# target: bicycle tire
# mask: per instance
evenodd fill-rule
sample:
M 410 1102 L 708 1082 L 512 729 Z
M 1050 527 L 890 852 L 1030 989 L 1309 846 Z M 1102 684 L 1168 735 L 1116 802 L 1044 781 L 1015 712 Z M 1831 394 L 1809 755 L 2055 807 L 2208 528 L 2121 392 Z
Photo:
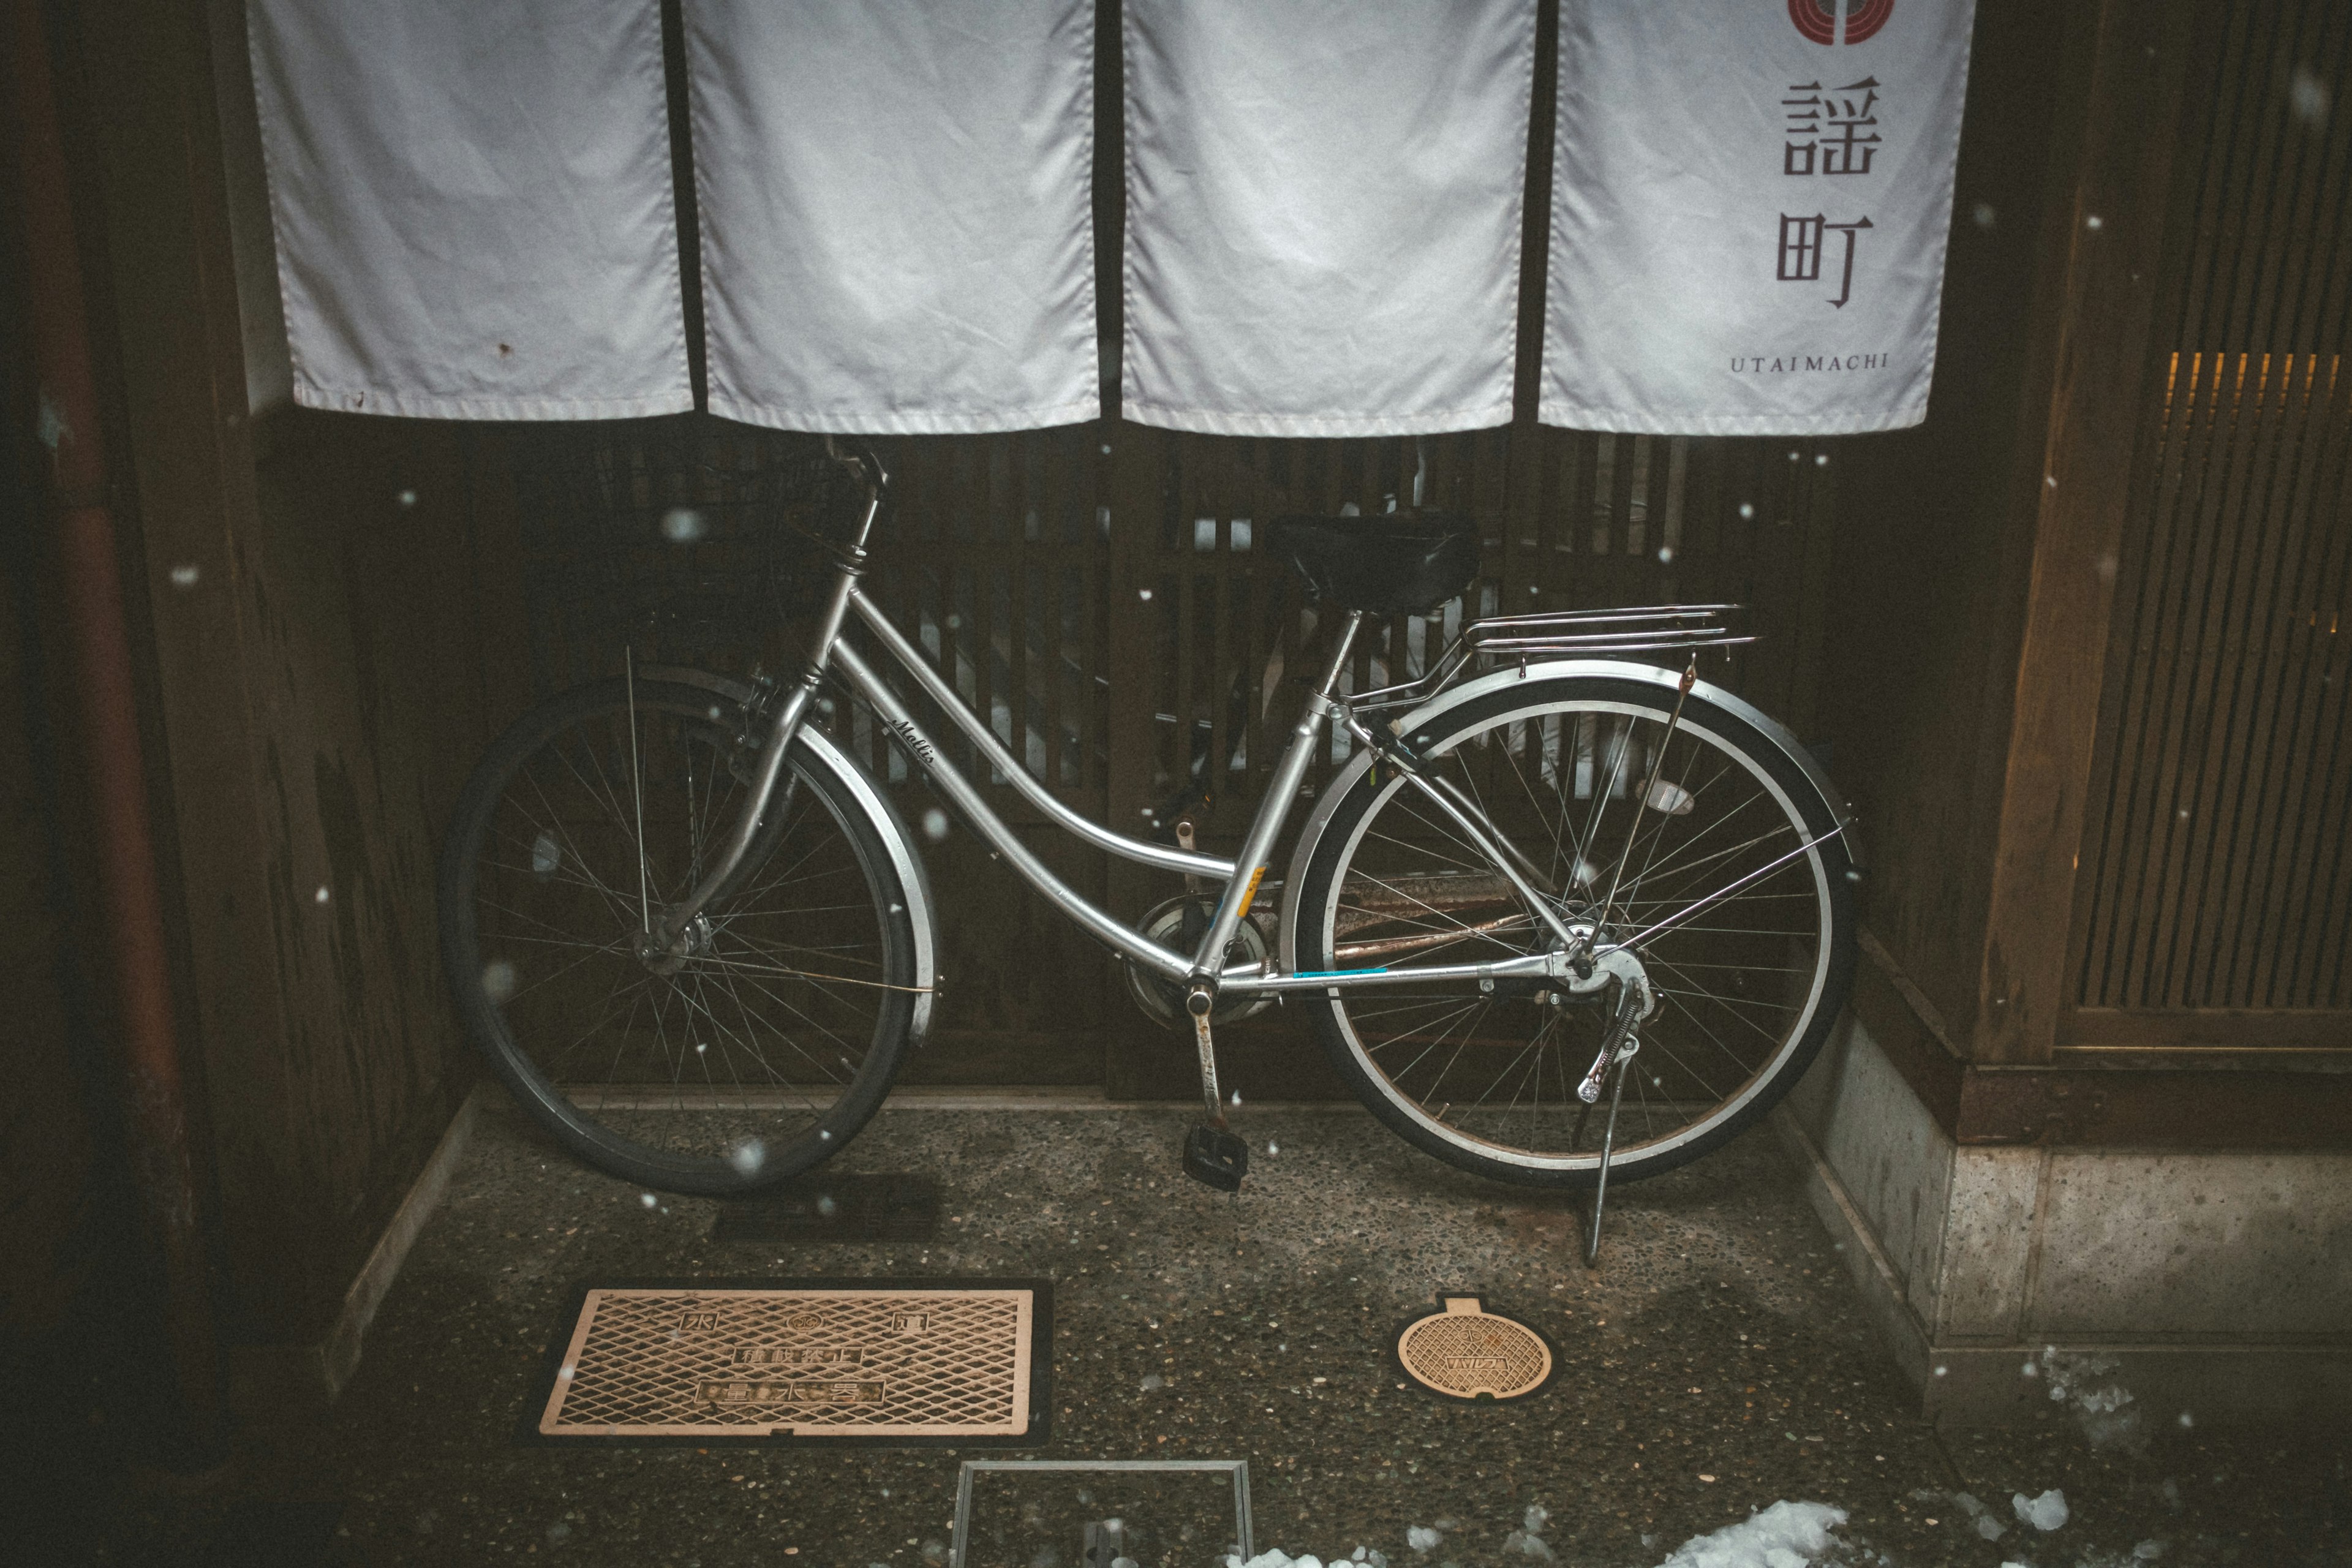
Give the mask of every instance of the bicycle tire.
M 1849 994 L 1857 950 L 1853 867 L 1834 811 L 1785 731 L 1699 689 L 1685 701 L 1654 800 L 1633 814 L 1676 693 L 1668 680 L 1585 672 L 1545 676 L 1539 668 L 1403 725 L 1401 733 L 1427 766 L 1465 785 L 1503 830 L 1549 821 L 1549 839 L 1517 832 L 1513 840 L 1553 873 L 1561 913 L 1602 921 L 1602 941 L 1617 940 L 1784 853 L 1804 851 L 1780 869 L 1652 942 L 1644 952 L 1664 1003 L 1631 1064 L 1611 1180 L 1641 1180 L 1701 1157 L 1754 1123 L 1792 1086 L 1816 1055 Z M 1526 984 L 1488 994 L 1462 983 L 1425 987 L 1332 989 L 1307 1002 L 1312 1023 L 1339 1076 L 1382 1121 L 1418 1147 L 1458 1167 L 1517 1185 L 1589 1188 L 1598 1177 L 1600 1125 L 1569 1092 L 1597 1059 L 1609 1013 Z M 1292 952 L 1300 973 L 1370 966 L 1384 943 L 1425 963 L 1470 962 L 1468 954 L 1539 952 L 1548 939 L 1500 874 L 1478 874 L 1398 773 L 1362 760 L 1340 775 L 1303 852 Z M 1644 858 L 1605 919 L 1597 910 L 1628 842 Z M 1492 1089 L 1465 1104 L 1458 1096 L 1492 1069 Z M 1507 800 L 1514 780 L 1538 812 Z M 1747 816 L 1709 847 L 1704 838 Z
M 683 897 L 747 784 L 754 749 L 739 743 L 742 717 L 731 700 L 694 684 L 615 678 L 560 693 L 525 713 L 485 752 L 462 794 L 442 851 L 437 886 L 443 963 L 466 1033 L 522 1109 L 571 1152 L 599 1170 L 650 1189 L 701 1196 L 744 1196 L 774 1187 L 838 1152 L 880 1106 L 907 1049 L 918 995 L 912 900 L 882 832 L 910 841 L 885 802 L 882 826 L 835 773 L 797 740 L 745 867 L 705 912 L 693 951 L 665 975 L 633 951 L 647 904 Z M 554 1025 L 573 1023 L 596 1011 L 590 1028 L 554 1055 Z M 601 1083 L 582 1077 L 604 1062 Z

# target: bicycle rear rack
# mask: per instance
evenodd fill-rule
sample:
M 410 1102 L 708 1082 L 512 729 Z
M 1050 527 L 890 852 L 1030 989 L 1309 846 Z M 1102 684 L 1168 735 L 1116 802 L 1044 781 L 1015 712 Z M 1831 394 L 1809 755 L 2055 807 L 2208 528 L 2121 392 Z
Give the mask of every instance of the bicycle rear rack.
M 1349 703 L 1359 710 L 1412 704 L 1429 698 L 1474 668 L 1482 670 L 1525 664 L 1538 657 L 1601 657 L 1646 656 L 1663 663 L 1676 663 L 1703 650 L 1754 643 L 1756 637 L 1734 633 L 1724 618 L 1743 605 L 1717 604 L 1545 613 L 1484 618 L 1464 627 L 1423 677 L 1352 696 Z

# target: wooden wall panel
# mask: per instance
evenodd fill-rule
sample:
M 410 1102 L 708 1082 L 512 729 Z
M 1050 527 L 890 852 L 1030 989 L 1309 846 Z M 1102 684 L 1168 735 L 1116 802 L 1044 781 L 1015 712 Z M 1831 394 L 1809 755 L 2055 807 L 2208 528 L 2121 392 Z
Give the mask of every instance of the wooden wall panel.
M 488 536 L 505 517 L 485 439 L 445 426 L 288 414 L 257 432 L 246 416 L 247 395 L 209 31 L 204 10 L 139 0 L 102 0 L 79 16 L 90 115 L 91 243 L 100 271 L 126 480 L 117 502 L 142 602 L 133 616 L 147 640 L 164 873 L 188 1000 L 183 1044 L 206 1102 L 227 1281 L 224 1338 L 247 1347 L 313 1344 L 333 1319 L 352 1276 L 445 1125 L 472 1068 L 461 1056 L 435 961 L 433 856 L 461 773 L 522 693 L 499 668 L 520 602 L 478 567 L 513 553 Z
M 184 680 L 170 632 L 213 595 L 234 620 L 235 639 L 206 698 L 247 720 L 166 700 L 184 843 L 209 835 L 229 841 L 228 855 L 189 855 L 184 900 L 207 1026 L 202 1033 L 233 1286 L 232 1339 L 249 1344 L 308 1343 L 334 1318 L 345 1289 L 473 1078 L 439 979 L 432 880 L 439 837 L 472 755 L 520 706 L 522 686 L 494 658 L 499 630 L 519 618 L 476 564 L 485 553 L 470 495 L 480 438 L 453 427 L 327 415 L 280 415 L 255 470 L 254 514 L 237 532 L 231 581 L 178 583 L 168 553 L 152 573 L 166 686 Z M 243 794 L 194 794 L 181 761 L 194 750 L 241 752 Z M 226 987 L 251 982 L 267 990 L 270 1013 L 238 1021 Z M 248 980 L 207 963 L 215 931 L 257 973 Z
M 2335 5 L 2270 0 L 2234 8 L 2204 72 L 2184 162 L 2182 243 L 2167 256 L 2161 363 L 2140 400 L 2128 531 L 2112 567 L 2119 582 L 2093 795 L 2099 806 L 2084 846 L 2084 879 L 2075 922 L 2069 1037 L 2100 1044 L 2352 1045 L 2352 118 L 2314 102 L 2352 92 L 2352 14 Z M 2239 1013 L 2298 1014 L 2301 1029 L 2231 1021 Z
M 72 829 L 58 721 L 67 692 L 58 666 L 56 628 L 41 626 L 46 573 L 33 544 L 39 485 L 30 461 L 1 469 L 22 479 L 0 502 L 0 928 L 12 932 L 11 961 L 0 969 L 0 1081 L 9 1086 L 0 1103 L 0 1257 L 10 1260 L 0 1277 L 0 1333 L 15 1350 L 62 1327 L 68 1303 L 89 1285 L 97 1261 L 91 1228 L 100 1213 L 106 1130 L 93 1124 L 91 1100 L 103 1095 L 108 1081 L 77 956 L 89 933 L 76 917 L 75 872 L 63 837 Z M 30 404 L 6 397 L 0 408 L 19 413 Z

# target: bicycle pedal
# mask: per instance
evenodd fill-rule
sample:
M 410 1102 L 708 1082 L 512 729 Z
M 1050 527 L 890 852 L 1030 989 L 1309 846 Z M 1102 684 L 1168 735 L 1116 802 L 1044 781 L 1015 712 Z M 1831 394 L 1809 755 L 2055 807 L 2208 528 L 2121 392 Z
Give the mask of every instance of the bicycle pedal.
M 1204 1124 L 1194 1124 L 1186 1136 L 1182 1163 L 1185 1174 L 1222 1192 L 1238 1192 L 1248 1167 L 1248 1144 L 1232 1131 Z

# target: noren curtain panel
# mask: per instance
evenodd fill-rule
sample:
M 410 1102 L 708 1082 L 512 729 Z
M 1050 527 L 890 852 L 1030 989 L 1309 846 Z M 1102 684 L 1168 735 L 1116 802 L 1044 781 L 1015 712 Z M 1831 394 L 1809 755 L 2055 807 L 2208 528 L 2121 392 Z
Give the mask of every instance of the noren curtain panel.
M 1093 0 L 989 0 L 984 4 L 877 4 L 871 0 L 686 0 L 711 409 L 751 423 L 802 429 L 904 434 L 995 431 L 1079 422 L 1098 415 L 1091 200 Z
M 1562 5 L 1559 100 L 1540 419 L 1583 429 L 1690 434 L 1828 434 L 1897 428 L 1924 419 L 1933 364 L 1973 5 L 1971 0 L 1788 0 L 1780 4 L 1652 5 L 1589 0 Z
M 1507 423 L 1510 410 L 1535 0 L 1430 0 L 1415 5 L 1367 5 L 1359 0 L 1129 0 L 1125 7 L 1127 99 L 1124 414 L 1139 423 L 1216 433 L 1328 437 L 1453 430 Z
M 454 418 L 531 419 L 618 417 L 690 408 L 658 0 L 250 0 L 247 27 L 297 403 L 320 408 Z

